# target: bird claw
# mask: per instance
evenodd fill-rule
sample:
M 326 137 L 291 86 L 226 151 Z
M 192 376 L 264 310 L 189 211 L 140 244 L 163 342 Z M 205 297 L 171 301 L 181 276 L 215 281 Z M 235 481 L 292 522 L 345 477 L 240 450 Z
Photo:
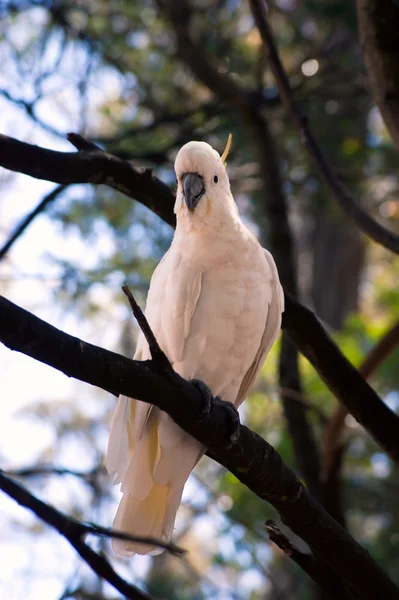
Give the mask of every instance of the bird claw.
M 202 409 L 199 415 L 199 420 L 202 421 L 208 417 L 212 411 L 216 403 L 220 403 L 228 413 L 227 424 L 227 447 L 230 448 L 237 440 L 239 436 L 240 426 L 240 421 L 239 414 L 233 403 L 221 400 L 218 396 L 215 398 L 207 385 L 201 380 L 194 379 L 189 382 L 197 387 L 197 388 L 201 394 L 203 402 Z
M 201 411 L 199 415 L 199 420 L 201 421 L 207 418 L 213 409 L 216 401 L 212 394 L 212 393 L 208 386 L 202 381 L 197 379 L 194 379 L 189 382 L 192 384 L 198 389 L 201 395 L 203 402 Z
M 226 409 L 229 414 L 228 423 L 228 429 L 227 433 L 228 437 L 228 449 L 238 440 L 240 432 L 240 419 L 239 414 L 236 408 L 233 403 L 224 401 L 220 401 L 223 403 L 223 407 Z

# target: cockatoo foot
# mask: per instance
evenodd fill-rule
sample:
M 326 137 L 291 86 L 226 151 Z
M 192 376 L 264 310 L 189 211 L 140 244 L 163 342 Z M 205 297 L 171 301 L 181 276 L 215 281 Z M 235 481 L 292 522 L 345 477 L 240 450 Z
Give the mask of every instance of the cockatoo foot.
M 212 394 L 211 390 L 209 388 L 203 381 L 197 379 L 193 379 L 189 381 L 198 389 L 201 394 L 202 400 L 203 402 L 201 411 L 199 415 L 199 420 L 201 421 L 207 418 L 213 409 L 216 401 Z
M 225 410 L 229 413 L 228 416 L 227 438 L 228 442 L 227 447 L 231 447 L 237 440 L 239 436 L 240 430 L 240 419 L 239 414 L 236 408 L 233 403 L 225 401 L 219 400 L 223 406 Z
M 201 394 L 203 402 L 202 409 L 199 416 L 200 421 L 204 420 L 209 417 L 210 414 L 214 408 L 216 403 L 220 403 L 227 412 L 227 446 L 229 447 L 235 443 L 239 437 L 240 421 L 239 414 L 233 403 L 221 400 L 219 397 L 214 397 L 211 392 L 208 386 L 201 380 L 194 379 L 189 382 L 195 385 Z

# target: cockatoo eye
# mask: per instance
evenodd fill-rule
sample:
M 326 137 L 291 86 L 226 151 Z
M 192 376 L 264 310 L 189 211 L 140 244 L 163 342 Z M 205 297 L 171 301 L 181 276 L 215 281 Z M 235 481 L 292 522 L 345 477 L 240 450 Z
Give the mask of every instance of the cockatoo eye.
M 216 174 L 214 177 L 214 183 L 217 183 L 218 181 L 218 177 Z

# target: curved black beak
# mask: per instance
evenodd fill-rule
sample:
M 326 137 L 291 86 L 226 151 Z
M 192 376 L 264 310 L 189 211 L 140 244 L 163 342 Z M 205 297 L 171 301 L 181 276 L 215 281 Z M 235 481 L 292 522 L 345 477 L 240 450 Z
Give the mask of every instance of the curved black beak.
M 190 211 L 194 211 L 200 199 L 205 191 L 205 184 L 203 178 L 196 173 L 190 172 L 183 174 L 182 180 L 183 178 L 183 192 L 185 200 L 187 206 Z

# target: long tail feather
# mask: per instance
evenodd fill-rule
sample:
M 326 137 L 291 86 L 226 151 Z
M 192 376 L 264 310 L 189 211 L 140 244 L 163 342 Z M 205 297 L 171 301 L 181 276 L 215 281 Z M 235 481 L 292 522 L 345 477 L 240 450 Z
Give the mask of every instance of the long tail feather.
M 173 491 L 170 486 L 153 485 L 150 493 L 145 500 L 140 500 L 129 494 L 124 494 L 114 520 L 114 527 L 130 534 L 145 537 L 153 537 L 161 541 L 169 541 L 172 533 L 177 510 L 179 506 L 183 489 Z M 134 554 L 158 554 L 162 552 L 161 548 L 140 543 L 136 543 L 113 539 L 112 546 L 115 552 L 123 556 L 130 556 Z

